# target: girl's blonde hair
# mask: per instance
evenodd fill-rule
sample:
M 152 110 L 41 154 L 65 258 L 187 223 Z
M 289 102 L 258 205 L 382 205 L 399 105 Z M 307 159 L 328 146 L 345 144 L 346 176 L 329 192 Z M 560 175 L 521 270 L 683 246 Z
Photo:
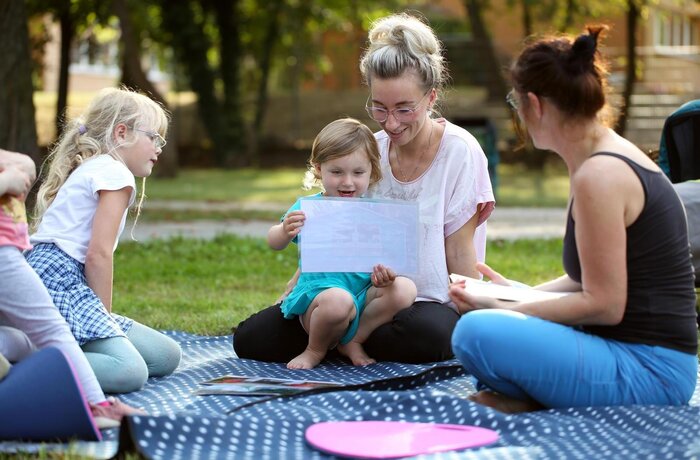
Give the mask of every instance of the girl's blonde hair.
M 316 168 L 325 162 L 351 154 L 359 150 L 365 151 L 371 163 L 370 186 L 381 180 L 382 176 L 380 165 L 380 156 L 376 140 L 371 130 L 365 125 L 353 118 L 343 118 L 332 122 L 322 129 L 313 142 L 311 154 L 308 163 L 308 168 L 304 181 L 304 189 L 308 190 L 314 187 L 323 188 L 320 175 Z
M 107 88 L 100 91 L 91 102 L 83 114 L 66 125 L 63 134 L 54 146 L 41 168 L 40 176 L 44 179 L 38 191 L 35 208 L 33 229 L 38 226 L 44 214 L 71 173 L 86 160 L 101 154 L 112 154 L 119 160 L 118 148 L 131 146 L 136 142 L 136 138 L 126 142 L 117 143 L 114 138 L 115 127 L 119 124 L 123 124 L 132 129 L 156 130 L 162 137 L 166 136 L 169 119 L 168 114 L 160 104 L 143 95 L 125 88 Z M 143 177 L 142 188 L 137 207 L 137 219 L 145 194 L 145 179 Z
M 372 78 L 389 79 L 401 77 L 406 71 L 412 71 L 418 76 L 424 91 L 434 88 L 439 91 L 445 86 L 448 76 L 441 45 L 431 27 L 416 17 L 406 13 L 399 13 L 382 18 L 373 23 L 368 35 L 369 44 L 360 61 L 360 69 L 365 82 L 370 88 Z

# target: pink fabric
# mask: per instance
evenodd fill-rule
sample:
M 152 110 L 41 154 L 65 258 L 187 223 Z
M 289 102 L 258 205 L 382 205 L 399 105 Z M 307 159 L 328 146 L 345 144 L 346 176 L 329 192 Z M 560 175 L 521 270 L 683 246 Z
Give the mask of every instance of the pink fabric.
M 15 197 L 5 195 L 0 198 L 0 246 L 13 246 L 22 251 L 26 249 L 30 249 L 31 245 L 29 241 L 27 220 L 25 206 L 22 200 Z
M 323 452 L 344 457 L 375 459 L 400 458 L 483 446 L 494 443 L 499 439 L 498 432 L 477 426 L 446 424 L 418 423 L 391 421 L 332 421 L 313 424 L 306 429 L 305 436 L 311 446 Z

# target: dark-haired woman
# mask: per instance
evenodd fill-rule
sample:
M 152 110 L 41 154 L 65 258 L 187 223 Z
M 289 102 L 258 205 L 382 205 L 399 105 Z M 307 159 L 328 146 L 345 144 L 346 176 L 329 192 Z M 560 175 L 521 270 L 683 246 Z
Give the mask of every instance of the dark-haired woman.
M 682 405 L 688 402 L 694 390 L 697 371 L 697 341 L 694 282 L 683 206 L 665 175 L 642 151 L 607 127 L 600 117 L 605 108 L 606 79 L 596 44 L 602 28 L 592 28 L 575 40 L 559 37 L 541 39 L 528 45 L 510 68 L 513 90 L 507 97 L 537 148 L 554 150 L 567 164 L 570 180 L 570 199 L 563 253 L 564 276 L 536 287 L 570 294 L 551 300 L 524 303 L 499 301 L 470 295 L 460 283 L 450 286 L 450 296 L 464 314 L 458 322 L 452 338 L 453 350 L 468 372 L 477 377 L 480 391 L 472 399 L 505 412 L 518 412 L 543 408 L 637 404 Z M 507 284 L 506 279 L 482 263 L 477 268 L 496 283 Z

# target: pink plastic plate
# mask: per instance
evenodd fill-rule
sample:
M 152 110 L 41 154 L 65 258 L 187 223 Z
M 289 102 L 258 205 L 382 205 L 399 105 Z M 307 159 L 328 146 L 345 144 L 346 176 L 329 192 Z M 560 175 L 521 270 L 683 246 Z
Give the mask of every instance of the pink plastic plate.
M 483 446 L 496 442 L 499 437 L 496 431 L 473 426 L 383 421 L 346 421 L 344 422 L 327 422 L 317 423 L 308 427 L 305 434 L 307 442 L 313 447 L 323 452 L 335 455 L 350 457 L 372 459 L 395 458 Z

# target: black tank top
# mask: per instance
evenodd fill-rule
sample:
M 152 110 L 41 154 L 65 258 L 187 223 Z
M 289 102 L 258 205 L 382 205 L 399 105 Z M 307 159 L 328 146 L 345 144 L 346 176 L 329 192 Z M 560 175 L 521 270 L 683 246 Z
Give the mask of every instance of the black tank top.
M 649 170 L 622 155 L 606 152 L 594 154 L 616 157 L 628 164 L 640 179 L 645 195 L 645 204 L 638 218 L 626 229 L 627 265 L 627 303 L 622 322 L 613 326 L 584 326 L 584 331 L 619 341 L 661 346 L 692 354 L 697 353 L 696 299 L 694 287 L 694 276 L 689 246 L 686 218 L 682 203 L 670 182 L 663 173 Z M 581 269 L 575 236 L 575 224 L 569 209 L 563 248 L 563 265 L 568 276 L 577 282 L 581 282 Z

